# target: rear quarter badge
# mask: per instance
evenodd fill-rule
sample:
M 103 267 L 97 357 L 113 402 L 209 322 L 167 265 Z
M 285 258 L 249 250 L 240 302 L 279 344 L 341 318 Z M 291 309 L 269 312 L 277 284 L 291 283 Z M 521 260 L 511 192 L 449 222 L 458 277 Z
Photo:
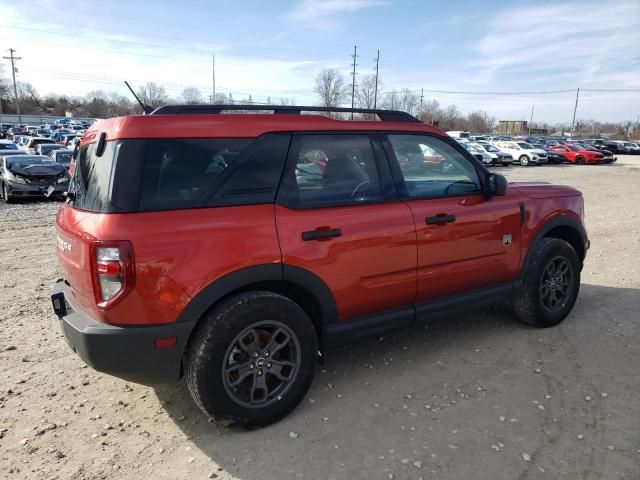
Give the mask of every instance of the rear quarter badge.
M 510 234 L 506 235 L 503 235 L 503 246 L 507 247 L 511 245 L 512 241 L 512 235 Z

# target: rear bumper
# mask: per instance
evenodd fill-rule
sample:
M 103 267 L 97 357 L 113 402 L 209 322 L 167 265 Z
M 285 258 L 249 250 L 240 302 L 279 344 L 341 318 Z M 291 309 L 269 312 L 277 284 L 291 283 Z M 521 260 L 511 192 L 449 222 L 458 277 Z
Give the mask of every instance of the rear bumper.
M 63 335 L 74 352 L 86 363 L 96 370 L 129 380 L 141 383 L 152 384 L 160 381 L 179 378 L 182 372 L 182 362 L 188 339 L 196 322 L 180 322 L 155 326 L 123 327 L 106 324 L 93 319 L 70 303 L 66 283 L 59 279 L 54 285 L 52 292 L 52 299 L 54 310 L 59 319 Z M 175 345 L 168 348 L 155 348 L 154 340 L 176 337 Z

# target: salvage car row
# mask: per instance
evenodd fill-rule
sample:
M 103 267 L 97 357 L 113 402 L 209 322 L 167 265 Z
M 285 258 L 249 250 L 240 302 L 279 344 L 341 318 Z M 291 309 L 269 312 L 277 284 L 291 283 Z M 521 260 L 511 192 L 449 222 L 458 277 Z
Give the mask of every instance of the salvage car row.
M 524 166 L 552 163 L 596 164 L 612 163 L 616 161 L 615 153 L 640 154 L 640 148 L 637 144 L 630 142 L 606 142 L 600 139 L 591 139 L 569 140 L 558 138 L 530 137 L 488 136 L 472 136 L 466 132 L 447 132 L 484 164 L 491 166 L 517 164 Z M 618 146 L 611 147 L 610 143 Z
M 69 180 L 69 170 L 75 142 L 69 142 L 65 145 L 50 137 L 46 137 L 12 134 L 10 139 L 0 140 L 0 198 L 7 203 L 19 198 L 52 197 L 62 198 L 68 186 Z

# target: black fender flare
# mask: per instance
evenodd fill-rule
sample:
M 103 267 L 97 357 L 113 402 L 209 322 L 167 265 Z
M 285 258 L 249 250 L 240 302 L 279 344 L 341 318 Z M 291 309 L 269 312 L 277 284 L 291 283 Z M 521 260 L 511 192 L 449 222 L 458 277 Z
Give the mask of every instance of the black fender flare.
M 337 305 L 334 297 L 329 287 L 318 276 L 306 269 L 296 266 L 278 263 L 276 264 L 262 264 L 244 268 L 220 277 L 204 288 L 193 297 L 177 318 L 177 322 L 191 322 L 195 325 L 208 309 L 230 293 L 256 284 L 271 282 L 283 282 L 292 284 L 305 290 L 314 297 L 320 309 L 321 323 L 323 329 L 326 324 L 337 322 Z
M 553 229 L 559 227 L 568 227 L 576 231 L 580 236 L 585 246 L 585 256 L 589 241 L 585 228 L 579 221 L 572 217 L 567 215 L 558 215 L 549 220 L 539 229 L 527 250 L 523 261 L 521 264 L 521 270 L 517 278 L 520 279 L 526 266 L 541 240 Z M 584 257 L 580 259 L 581 264 L 584 260 Z

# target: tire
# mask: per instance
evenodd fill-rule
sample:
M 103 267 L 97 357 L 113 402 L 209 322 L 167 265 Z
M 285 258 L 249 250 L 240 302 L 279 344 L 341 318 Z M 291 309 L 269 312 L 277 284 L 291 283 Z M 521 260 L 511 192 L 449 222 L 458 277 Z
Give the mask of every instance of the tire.
M 579 157 L 581 156 L 577 157 L 576 158 L 576 164 L 580 165 L 584 165 L 585 162 L 584 161 L 583 157 Z
M 521 155 L 523 156 L 519 157 L 519 161 L 522 166 L 528 166 L 529 164 L 529 157 L 525 155 Z
M 245 292 L 228 299 L 208 312 L 199 324 L 190 341 L 185 375 L 188 388 L 195 402 L 204 413 L 221 425 L 248 428 L 264 426 L 279 420 L 293 410 L 305 396 L 312 382 L 317 361 L 317 337 L 313 324 L 307 315 L 296 303 L 281 295 L 265 291 Z M 268 354 L 269 343 L 273 346 Z M 267 388 L 260 388 L 260 382 Z M 289 378 L 282 379 L 278 374 Z
M 564 240 L 552 238 L 543 238 L 536 247 L 522 273 L 522 286 L 514 293 L 513 308 L 517 317 L 524 322 L 531 325 L 544 328 L 556 325 L 566 318 L 573 307 L 579 291 L 581 266 L 577 255 L 572 246 Z M 558 299 L 558 293 L 544 297 L 544 293 L 553 290 L 554 284 L 549 288 L 549 282 L 554 282 L 561 291 Z M 555 272 L 560 277 L 555 279 L 548 274 L 551 263 L 555 266 Z M 549 300 L 553 300 L 553 295 L 557 300 L 555 308 L 549 307 Z M 568 273 L 560 275 L 561 270 L 566 267 Z M 566 279 L 566 288 L 563 284 Z

